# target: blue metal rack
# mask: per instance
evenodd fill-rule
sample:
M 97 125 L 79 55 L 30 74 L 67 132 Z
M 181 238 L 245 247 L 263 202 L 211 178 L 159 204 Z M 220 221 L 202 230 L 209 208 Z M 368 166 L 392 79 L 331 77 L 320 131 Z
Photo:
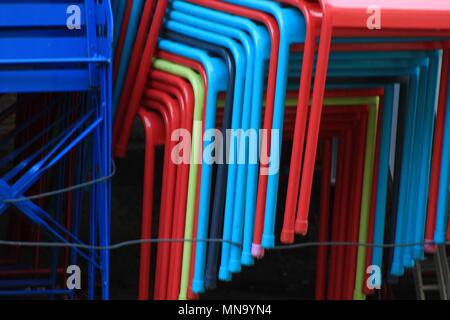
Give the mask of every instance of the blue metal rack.
M 56 110 L 61 117 L 50 125 L 47 131 L 54 133 L 46 145 L 23 156 L 27 144 L 5 156 L 15 165 L 0 177 L 0 198 L 9 200 L 22 199 L 16 202 L 0 202 L 0 216 L 12 207 L 34 225 L 39 226 L 53 241 L 83 244 L 79 237 L 81 206 L 81 191 L 74 191 L 73 211 L 74 223 L 70 230 L 60 223 L 64 205 L 60 196 L 48 202 L 52 208 L 43 208 L 33 200 L 23 199 L 38 180 L 52 170 L 59 172 L 51 175 L 53 182 L 51 187 L 64 188 L 65 173 L 63 164 L 69 156 L 75 157 L 75 184 L 107 176 L 112 172 L 111 149 L 112 57 L 113 29 L 112 7 L 109 0 L 56 0 L 51 2 L 34 0 L 19 0 L 5 3 L 0 2 L 0 79 L 0 93 L 15 93 L 62 92 L 66 94 L 64 101 L 57 101 Z M 110 240 L 110 182 L 106 180 L 90 187 L 90 243 L 108 247 Z M 16 279 L 0 284 L 0 296 L 19 295 L 66 295 L 73 296 L 74 292 L 57 286 L 55 276 L 58 255 L 54 254 L 51 281 L 35 279 Z M 76 264 L 78 256 L 88 260 L 88 295 L 92 300 L 95 296 L 95 274 L 100 271 L 101 283 L 101 298 L 109 299 L 109 250 L 103 250 L 97 253 L 72 248 L 70 264 Z M 67 117 L 76 108 L 76 120 L 68 121 Z M 72 20 L 80 24 L 73 28 L 68 25 Z M 78 106 L 74 106 L 74 95 L 79 96 Z M 11 132 L 11 139 L 17 134 L 17 128 Z M 32 124 L 31 120 L 21 125 Z

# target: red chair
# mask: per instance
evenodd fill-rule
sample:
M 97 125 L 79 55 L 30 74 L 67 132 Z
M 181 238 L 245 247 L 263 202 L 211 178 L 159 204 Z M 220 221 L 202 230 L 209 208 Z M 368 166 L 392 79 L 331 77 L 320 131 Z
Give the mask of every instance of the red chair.
M 155 112 L 150 111 L 145 108 L 141 108 L 138 114 L 144 126 L 146 143 L 145 150 L 145 164 L 143 177 L 145 181 L 143 191 L 143 212 L 141 228 L 141 237 L 147 239 L 152 239 L 152 214 L 153 210 L 154 178 L 155 150 L 157 145 L 164 145 L 164 136 L 165 130 L 162 118 Z M 150 268 L 150 249 L 151 247 L 149 243 L 142 243 L 140 250 L 140 266 L 139 289 L 139 300 L 148 300 L 149 296 Z
M 441 147 L 443 142 L 444 128 L 444 121 L 446 109 L 446 102 L 448 98 L 447 86 L 449 74 L 448 75 L 449 61 L 449 51 L 445 50 L 443 54 L 442 63 L 442 67 L 440 85 L 439 94 L 438 109 L 436 119 L 436 123 L 435 136 L 433 144 L 432 166 L 431 168 L 430 185 L 428 205 L 426 228 L 425 240 L 432 242 L 433 240 L 436 223 L 437 202 L 439 183 L 439 177 L 442 154 L 442 149 Z M 428 252 L 433 252 L 437 249 L 433 246 L 426 245 L 424 249 Z
M 180 123 L 181 117 L 179 107 L 174 99 L 165 93 L 151 89 L 145 92 L 151 97 L 151 100 L 145 98 L 141 103 L 145 105 L 161 114 L 165 127 L 165 143 L 163 180 L 162 185 L 161 199 L 168 199 L 168 195 L 174 194 L 177 170 L 177 166 L 171 159 L 171 153 L 176 144 L 174 141 L 171 141 L 171 135 L 174 130 L 180 127 Z M 155 299 L 160 300 L 166 299 L 167 294 L 168 270 L 170 243 L 164 242 L 158 243 L 155 285 Z M 172 225 L 174 209 L 174 201 L 161 201 L 158 237 L 162 239 L 167 239 L 171 238 L 172 232 Z M 148 283 L 140 281 L 139 298 L 145 300 L 148 296 Z M 140 275 L 145 277 L 144 273 L 149 273 L 149 261 L 141 258 L 141 268 Z M 149 221 L 147 215 L 151 215 L 151 212 L 143 211 L 143 221 Z M 144 180 L 144 184 L 153 184 L 153 180 Z M 143 198 L 144 202 L 149 200 Z M 148 207 L 145 203 L 143 206 Z M 143 226 L 144 229 L 145 225 L 143 222 Z
M 373 5 L 378 5 L 383 13 L 383 27 L 381 32 L 386 36 L 386 31 L 394 31 L 393 35 L 403 30 L 414 31 L 413 35 L 418 37 L 418 32 L 422 31 L 421 35 L 435 36 L 441 34 L 443 30 L 450 30 L 450 2 L 440 0 L 431 2 L 423 0 L 413 2 L 399 1 L 394 2 L 381 0 L 375 1 L 362 0 L 350 3 L 342 0 L 319 0 L 323 13 L 322 25 L 318 53 L 318 60 L 312 97 L 312 110 L 309 123 L 306 145 L 305 157 L 302 171 L 303 175 L 300 190 L 300 198 L 298 210 L 300 221 L 305 227 L 300 233 L 306 233 L 307 220 L 312 180 L 312 170 L 316 152 L 321 110 L 327 72 L 329 54 L 331 47 L 331 41 L 334 29 L 346 29 L 357 30 L 356 34 L 372 35 L 367 29 L 367 8 Z M 404 19 L 412 15 L 418 19 Z M 427 9 L 427 14 L 423 14 L 423 9 Z
M 301 10 L 305 18 L 307 28 L 306 30 L 305 45 L 296 45 L 293 49 L 299 51 L 304 51 L 302 77 L 300 82 L 299 101 L 299 108 L 308 101 L 312 76 L 312 61 L 316 46 L 316 37 L 319 35 L 322 17 L 322 10 L 317 2 L 311 2 L 300 0 L 277 0 L 277 1 L 294 6 Z M 291 161 L 287 200 L 286 199 L 285 219 L 285 223 L 282 234 L 282 242 L 291 243 L 293 239 L 294 220 L 298 198 L 298 191 L 300 183 L 300 178 L 306 126 L 306 119 L 304 113 L 298 113 L 293 154 Z M 334 44 L 331 50 L 340 51 L 355 51 L 368 50 L 372 51 L 401 50 L 421 50 L 441 48 L 443 44 L 439 42 L 413 42 L 411 43 L 368 43 L 363 46 L 352 44 Z M 340 30 L 339 36 L 360 36 L 365 34 L 363 33 L 356 34 L 355 30 Z M 364 36 L 385 36 L 390 34 L 384 33 L 369 34 Z M 305 217 L 299 217 L 298 225 L 300 225 L 302 220 Z M 402 32 L 401 34 L 408 35 L 407 33 Z
M 194 95 L 191 86 L 184 80 L 175 76 L 156 70 L 151 70 L 150 75 L 151 80 L 148 84 L 148 86 L 168 93 L 178 100 L 178 103 L 181 109 L 183 122 L 181 128 L 185 129 L 191 132 L 192 128 L 192 120 L 194 101 Z M 176 185 L 178 190 L 175 202 L 175 208 L 174 219 L 171 238 L 180 239 L 184 237 L 185 214 L 186 203 L 187 186 L 189 171 L 189 166 L 186 164 L 179 165 Z M 170 249 L 169 267 L 168 294 L 167 296 L 169 300 L 174 300 L 178 298 L 181 274 L 181 268 L 183 245 L 182 243 L 172 243 Z
M 175 63 L 183 65 L 192 69 L 199 73 L 202 77 L 204 83 L 205 93 L 208 87 L 208 82 L 206 72 L 204 68 L 200 62 L 194 61 L 190 59 L 166 52 L 162 51 L 158 51 L 157 55 L 161 58 L 168 60 Z M 195 242 L 192 245 L 191 257 L 190 274 L 189 278 L 190 280 L 190 284 L 188 292 L 188 298 L 192 300 L 196 299 L 198 297 L 192 293 L 191 286 L 193 276 L 195 256 L 195 247 L 196 249 Z M 197 222 L 197 216 L 199 200 L 199 187 L 201 183 L 201 164 L 199 164 L 199 168 L 197 178 L 196 202 L 195 209 L 195 214 L 193 230 L 193 234 L 196 234 Z M 181 271 L 181 263 L 179 267 Z M 203 146 L 200 147 L 203 148 Z
M 156 6 L 155 11 L 148 35 L 145 44 L 142 54 L 143 59 L 140 59 L 139 63 L 139 67 L 135 78 L 134 85 L 129 97 L 123 96 L 123 103 L 119 104 L 119 109 L 123 113 L 117 113 L 115 118 L 123 120 L 116 125 L 115 123 L 115 140 L 114 151 L 116 156 L 121 157 L 125 156 L 128 142 L 131 133 L 133 122 L 139 108 L 139 105 L 148 75 L 151 68 L 152 60 L 157 44 L 157 40 L 167 6 L 168 2 L 167 0 L 158 0 Z M 136 58 L 134 55 L 132 60 Z
M 116 112 L 113 130 L 113 145 L 114 145 L 122 126 L 122 120 L 125 115 L 127 108 L 127 104 L 131 95 L 134 85 L 140 63 L 143 56 L 143 52 L 146 38 L 152 21 L 152 12 L 154 1 L 152 0 L 146 0 L 142 13 L 140 22 L 136 36 L 135 43 L 132 52 L 123 88 L 121 94 L 118 107 Z M 119 60 L 114 60 L 118 65 Z
M 364 126 L 350 125 L 347 124 L 344 131 L 340 130 L 340 147 L 338 164 L 336 192 L 334 198 L 332 233 L 337 241 L 343 241 L 347 239 L 344 226 L 350 222 L 351 218 L 351 204 L 347 200 L 348 195 L 343 188 L 348 188 L 348 180 L 345 176 L 351 176 L 351 172 L 344 170 L 349 168 L 350 163 L 358 168 L 354 172 L 362 171 L 361 163 L 355 153 L 351 151 L 351 146 L 347 145 L 351 142 L 352 137 L 358 137 L 356 128 L 361 128 Z M 345 254 L 344 247 L 332 247 L 330 250 L 330 271 L 328 285 L 329 290 L 335 284 L 337 279 L 345 277 L 348 271 L 337 270 L 339 266 L 343 265 L 343 259 Z M 325 275 L 326 261 L 323 256 L 326 254 L 326 248 L 317 248 L 321 249 L 318 253 L 317 280 L 321 279 L 316 287 L 317 299 L 323 299 L 325 291 Z M 319 241 L 327 241 L 327 237 L 323 239 L 323 236 L 328 229 L 328 225 L 319 225 L 319 232 L 322 236 Z M 323 216 L 320 216 L 321 221 L 325 219 Z M 347 166 L 343 161 L 347 160 Z M 325 132 L 326 130 L 326 125 L 324 122 Z M 323 271 L 322 275 L 318 272 Z M 357 203 L 358 199 L 353 201 Z M 323 204 L 321 199 L 321 205 Z

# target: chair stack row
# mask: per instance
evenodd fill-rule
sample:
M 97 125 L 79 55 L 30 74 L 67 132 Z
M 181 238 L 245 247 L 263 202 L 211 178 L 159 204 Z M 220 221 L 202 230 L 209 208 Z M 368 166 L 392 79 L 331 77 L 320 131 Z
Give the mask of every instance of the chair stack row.
M 424 1 L 349 0 L 177 0 L 112 1 L 115 20 L 114 45 L 113 151 L 116 157 L 125 157 L 136 117 L 145 127 L 145 155 L 142 224 L 142 239 L 159 238 L 155 270 L 150 270 L 150 243 L 141 244 L 138 299 L 194 299 L 206 291 L 216 288 L 218 281 L 228 281 L 244 267 L 250 267 L 267 252 L 279 246 L 304 243 L 307 239 L 330 244 L 316 247 L 316 299 L 364 299 L 386 285 L 386 279 L 400 277 L 449 239 L 448 208 L 450 176 L 450 101 L 447 96 L 449 89 L 450 2 L 443 0 Z M 155 155 L 158 146 L 164 146 L 164 153 L 160 199 L 154 199 L 156 182 Z M 160 203 L 158 232 L 151 233 L 155 203 Z M 317 185 L 319 201 L 311 204 L 313 185 Z M 383 275 L 375 280 L 371 270 L 380 270 Z M 181 241 L 163 241 L 167 239 L 185 239 Z M 153 272 L 156 280 L 150 285 Z

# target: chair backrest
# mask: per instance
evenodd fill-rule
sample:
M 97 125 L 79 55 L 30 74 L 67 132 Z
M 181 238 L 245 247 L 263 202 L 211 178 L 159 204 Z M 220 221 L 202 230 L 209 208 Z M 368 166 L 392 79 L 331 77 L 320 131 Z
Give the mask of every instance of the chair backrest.
M 366 27 L 367 19 L 374 9 L 378 9 L 381 16 L 381 29 L 397 29 L 402 30 L 406 29 L 419 30 L 450 30 L 450 1 L 444 0 L 397 0 L 393 1 L 389 0 L 354 0 L 350 1 L 346 0 L 319 0 L 325 8 L 333 9 L 333 24 L 344 27 Z
M 15 0 L 17 1 L 0 2 L 0 56 L 0 92 L 68 91 L 81 90 L 86 90 L 96 85 L 90 64 L 108 63 L 111 59 L 112 33 L 112 16 L 110 0 L 55 0 L 51 2 L 34 0 Z

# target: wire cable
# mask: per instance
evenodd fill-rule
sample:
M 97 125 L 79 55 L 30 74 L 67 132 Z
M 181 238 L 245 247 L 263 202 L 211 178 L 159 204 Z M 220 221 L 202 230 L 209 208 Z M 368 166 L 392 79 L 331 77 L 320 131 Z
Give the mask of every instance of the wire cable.
M 182 243 L 187 242 L 196 243 L 200 242 L 215 243 L 226 243 L 241 247 L 243 246 L 239 243 L 221 239 L 169 239 L 144 239 L 130 240 L 121 242 L 107 246 L 94 246 L 85 244 L 54 242 L 32 242 L 14 241 L 0 240 L 0 246 L 38 247 L 57 247 L 74 248 L 98 251 L 109 250 L 107 251 L 112 251 L 132 246 L 149 243 L 151 244 L 162 243 Z M 268 251 L 276 251 L 300 249 L 305 248 L 323 246 L 331 247 L 332 246 L 353 246 L 362 247 L 385 248 L 406 247 L 431 245 L 450 245 L 450 241 L 440 244 L 430 241 L 414 243 L 401 243 L 397 244 L 393 243 L 375 244 L 371 243 L 349 242 L 310 242 L 288 245 L 280 245 L 270 249 L 265 249 Z
M 116 172 L 116 165 L 114 161 L 112 161 L 112 171 L 109 175 L 105 176 L 86 182 L 68 187 L 47 192 L 34 195 L 17 198 L 9 199 L 4 199 L 0 200 L 0 202 L 7 203 L 14 203 L 26 201 L 39 199 L 52 196 L 61 194 L 66 193 L 91 186 L 95 184 L 98 184 L 111 179 L 115 176 Z

